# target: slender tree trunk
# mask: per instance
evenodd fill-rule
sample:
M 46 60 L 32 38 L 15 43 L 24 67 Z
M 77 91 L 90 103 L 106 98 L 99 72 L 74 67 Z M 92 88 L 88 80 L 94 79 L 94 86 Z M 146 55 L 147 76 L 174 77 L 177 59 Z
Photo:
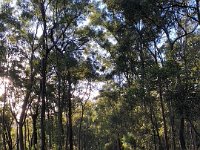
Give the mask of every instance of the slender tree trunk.
M 78 149 L 81 150 L 81 140 L 82 130 L 82 126 L 84 111 L 84 107 L 82 103 L 81 110 L 81 117 L 79 126 L 78 139 Z
M 38 94 L 38 100 L 36 104 L 36 108 L 35 112 L 31 115 L 32 121 L 32 127 L 33 129 L 31 139 L 31 148 L 32 146 L 34 150 L 37 150 L 38 145 L 37 147 L 38 142 L 37 139 L 38 141 L 37 136 L 37 122 L 38 114 L 39 116 L 38 109 L 40 100 L 42 85 L 40 80 L 40 90 Z
M 32 89 L 34 80 L 34 76 L 32 64 L 33 58 L 33 52 L 35 51 L 32 51 L 30 63 L 31 67 L 30 82 L 28 88 L 26 92 L 26 94 L 23 101 L 21 112 L 18 124 L 19 126 L 18 125 L 19 133 L 19 142 L 20 150 L 24 150 L 24 144 L 25 144 L 23 136 L 24 136 L 23 134 L 23 130 L 24 122 L 26 118 L 27 112 L 26 112 L 28 104 L 30 103 L 30 96 L 32 92 Z
M 8 144 L 8 148 L 9 150 L 13 150 L 12 138 L 11 133 L 11 127 L 9 126 L 7 126 L 7 132 Z
M 194 146 L 197 150 L 199 146 L 198 143 L 198 139 L 200 138 L 200 134 L 196 129 L 194 125 L 190 119 L 188 119 L 189 122 L 193 132 L 193 134 Z
M 41 113 L 41 118 L 40 122 L 41 134 L 41 145 L 40 149 L 42 150 L 46 150 L 45 132 L 45 113 L 46 105 L 45 107 L 46 100 L 45 102 L 46 94 L 46 75 L 47 63 L 48 55 L 50 51 L 48 50 L 47 41 L 47 25 L 46 16 L 45 1 L 41 1 L 40 4 L 40 8 L 43 24 L 43 41 L 42 45 L 44 53 L 44 55 L 42 59 L 42 72 L 41 70 L 42 83 L 41 102 L 42 100 Z
M 49 116 L 51 116 L 50 113 L 49 108 L 48 111 L 47 117 L 49 126 L 52 130 L 48 130 L 47 132 L 48 138 L 47 144 L 48 142 L 47 146 L 48 145 L 47 149 L 52 149 L 52 136 L 53 128 L 52 121 L 53 121 L 51 117 Z
M 45 146 L 46 148 L 45 137 L 45 114 L 46 104 L 45 100 L 46 94 L 46 60 L 47 59 L 43 58 L 42 63 L 42 87 L 41 91 L 42 89 L 41 98 L 42 102 L 41 111 L 41 118 L 40 122 L 41 134 L 41 150 L 45 150 L 46 149 Z
M 4 131 L 3 131 L 2 135 L 3 139 L 3 144 L 4 150 L 7 150 L 6 143 L 6 139 Z
M 30 133 L 29 122 L 28 119 L 26 124 L 27 128 L 27 138 L 28 144 L 28 148 L 31 149 L 31 144 L 30 137 Z
M 68 124 L 69 122 L 68 126 L 69 140 L 69 150 L 73 150 L 73 136 L 72 121 L 72 109 L 71 94 L 71 83 L 72 85 L 71 80 L 71 75 L 69 71 L 67 76 L 68 86 L 68 90 L 67 94 L 68 100 Z
M 27 129 L 26 122 L 25 120 L 24 127 L 24 147 L 26 150 L 27 144 Z
M 58 102 L 59 100 L 58 104 L 59 103 L 58 105 L 60 105 L 58 108 L 58 119 L 59 133 L 59 150 L 62 150 L 63 140 L 63 130 L 62 115 L 62 111 L 61 107 L 62 107 L 60 102 L 60 98 L 59 98 Z
M 16 146 L 17 150 L 19 150 L 19 132 L 18 134 L 19 129 L 19 125 L 16 123 L 17 124 L 16 135 Z
M 19 142 L 19 144 L 20 150 L 24 150 L 24 146 L 23 133 L 23 124 L 19 123 L 18 126 Z
M 4 95 L 4 102 L 3 106 L 2 119 L 3 129 L 2 130 L 3 142 L 4 150 L 7 150 L 6 143 L 6 137 L 5 133 L 6 135 L 5 129 L 6 131 L 5 117 L 5 112 L 6 98 L 6 93 Z M 5 90 L 6 92 L 6 87 L 5 86 Z
M 64 133 L 62 118 L 63 111 L 63 107 L 61 101 L 61 78 L 60 71 L 59 69 L 57 74 L 58 80 L 58 120 L 59 134 L 58 139 L 59 137 L 59 148 L 57 149 L 62 150 L 63 142 L 63 131 Z M 59 63 L 58 56 L 57 57 L 57 65 L 59 65 Z M 56 50 L 56 52 L 57 56 L 58 54 Z
M 180 121 L 179 134 L 179 138 L 181 149 L 182 150 L 186 150 L 185 139 L 184 134 L 185 130 L 184 132 L 185 125 L 184 121 L 185 122 L 184 116 L 183 118 L 183 115 L 181 115 Z
M 34 147 L 34 150 L 37 150 L 37 128 L 36 124 L 37 122 L 37 118 L 38 114 L 33 114 L 32 117 L 32 124 L 33 128 L 32 137 L 31 147 Z
M 160 76 L 159 78 L 159 95 L 161 107 L 162 118 L 163 120 L 164 130 L 165 144 L 165 149 L 168 150 L 169 150 L 168 133 L 167 135 L 167 126 L 165 114 L 165 110 L 164 105 L 162 91 L 163 93 L 162 89 L 162 86 Z
M 68 148 L 69 140 L 69 125 L 68 121 L 69 123 L 68 117 L 68 113 L 66 113 L 66 117 L 67 121 L 66 126 L 66 144 L 65 142 L 66 146 L 65 145 L 66 150 L 70 149 Z
M 154 138 L 155 150 L 157 150 L 157 148 L 156 144 L 157 144 L 156 138 L 157 136 L 159 146 L 159 150 L 162 150 L 163 148 L 163 146 L 160 138 L 158 124 L 157 123 L 157 119 L 154 112 L 152 105 L 151 103 L 150 105 L 150 109 L 151 117 L 151 121 L 153 129 Z
M 10 119 L 7 123 L 5 117 L 6 112 L 6 108 L 7 92 L 7 88 L 6 83 L 4 87 L 5 92 L 3 98 L 3 105 L 2 120 L 2 125 L 3 129 L 2 130 L 2 134 L 4 149 L 7 150 L 7 146 L 8 144 L 8 149 L 11 150 L 12 150 L 12 139 L 11 132 L 11 128 Z
M 122 144 L 120 138 L 118 137 L 116 141 L 117 146 L 116 144 L 117 150 L 122 150 Z
M 176 142 L 175 138 L 176 134 L 175 136 L 176 132 L 175 134 L 174 121 L 174 115 L 172 107 L 171 97 L 170 99 L 169 107 L 170 111 L 169 109 L 170 113 L 170 121 L 171 131 L 172 145 L 172 150 L 176 150 Z
M 192 141 L 193 149 L 196 150 L 197 150 L 197 143 L 196 142 L 197 140 L 195 132 L 192 126 L 191 127 Z

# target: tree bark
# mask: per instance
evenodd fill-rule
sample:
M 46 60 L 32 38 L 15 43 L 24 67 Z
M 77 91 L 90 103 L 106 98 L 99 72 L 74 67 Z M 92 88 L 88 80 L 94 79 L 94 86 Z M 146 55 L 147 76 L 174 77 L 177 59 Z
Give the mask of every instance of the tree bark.
M 78 139 L 78 149 L 81 150 L 81 140 L 82 130 L 82 126 L 84 111 L 84 107 L 82 103 L 81 110 L 81 117 L 79 126 Z
M 151 121 L 153 130 L 154 138 L 155 150 L 157 150 L 156 142 L 157 144 L 156 138 L 157 136 L 159 147 L 158 149 L 161 150 L 163 149 L 163 146 L 160 138 L 158 124 L 157 123 L 157 119 L 155 115 L 155 112 L 154 112 L 152 104 L 150 104 L 150 109 Z
M 40 6 L 41 15 L 43 23 L 43 39 L 42 48 L 43 46 L 44 55 L 42 59 L 42 68 L 41 72 L 42 82 L 41 102 L 42 100 L 41 113 L 41 118 L 40 122 L 41 134 L 41 145 L 40 149 L 43 150 L 47 149 L 46 148 L 45 137 L 45 113 L 46 105 L 45 107 L 46 100 L 45 102 L 46 94 L 46 76 L 47 60 L 49 51 L 47 45 L 47 27 L 46 18 L 45 5 L 45 1 L 41 1 Z
M 172 102 L 171 101 L 173 100 L 170 99 L 169 107 L 170 115 L 170 119 L 171 131 L 172 145 L 172 149 L 175 150 L 176 150 L 176 142 L 175 138 L 176 136 L 174 124 L 174 113 L 172 107 Z
M 72 87 L 71 83 L 72 85 L 71 79 L 71 75 L 69 71 L 67 76 L 68 86 L 67 96 L 68 100 L 68 128 L 69 142 L 69 150 L 73 150 L 73 136 L 72 121 L 72 109 L 71 94 L 71 85 Z
M 162 91 L 163 93 L 162 88 L 162 86 L 160 76 L 159 78 L 159 84 L 158 82 L 159 86 L 159 95 L 161 107 L 161 110 L 163 122 L 164 130 L 165 144 L 165 149 L 168 150 L 169 150 L 168 133 L 167 135 L 167 126 L 165 114 L 165 110 L 164 105 Z
M 179 134 L 179 138 L 181 149 L 182 150 L 186 150 L 185 139 L 184 134 L 185 120 L 183 116 L 184 115 L 181 115 L 180 122 Z
M 19 125 L 17 123 L 16 136 L 16 146 L 17 150 L 19 150 L 19 135 L 18 131 L 19 129 Z
M 6 143 L 6 138 L 5 131 L 6 127 L 5 118 L 5 112 L 6 98 L 6 88 L 5 86 L 5 90 L 4 99 L 3 106 L 2 119 L 3 128 L 2 132 L 3 142 L 4 150 L 7 150 Z
M 61 150 L 62 150 L 63 142 L 63 132 L 64 132 L 62 119 L 63 109 L 62 103 L 61 100 L 61 74 L 60 69 L 58 69 L 57 73 L 58 83 L 58 119 L 59 135 L 58 137 L 59 141 L 59 145 L 58 149 Z M 58 51 L 56 51 L 56 57 L 57 65 L 59 65 Z M 59 68 L 59 66 L 57 67 Z
M 122 150 L 122 144 L 120 138 L 118 136 L 117 143 L 117 150 Z
M 18 129 L 19 139 L 19 144 L 20 150 L 24 150 L 24 146 L 23 133 L 23 124 L 19 123 Z
M 26 120 L 24 123 L 24 148 L 27 149 L 27 131 Z
M 46 63 L 47 55 L 46 58 L 43 58 L 42 63 L 42 87 L 41 91 L 42 89 L 41 97 L 42 101 L 41 112 L 41 118 L 40 122 L 41 134 L 41 150 L 45 150 L 46 149 L 45 146 L 46 148 L 45 137 L 45 113 L 46 105 L 45 107 L 46 103 L 45 101 L 46 93 Z
M 32 123 L 33 129 L 31 143 L 31 147 L 35 148 L 33 149 L 36 150 L 37 150 L 37 146 L 36 148 L 37 144 L 37 128 L 36 124 L 37 122 L 37 118 L 38 114 L 33 114 L 32 117 Z
M 4 131 L 2 132 L 3 142 L 4 150 L 7 150 L 6 143 L 6 139 Z

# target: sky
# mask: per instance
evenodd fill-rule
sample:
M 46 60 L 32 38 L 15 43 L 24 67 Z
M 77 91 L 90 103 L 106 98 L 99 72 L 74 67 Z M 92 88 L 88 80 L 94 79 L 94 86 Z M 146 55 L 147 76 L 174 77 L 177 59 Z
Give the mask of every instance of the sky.
M 5 84 L 8 84 L 9 82 L 9 80 L 4 78 L 0 78 L 0 96 L 2 96 L 4 94 L 5 90 Z
M 3 0 L 0 0 L 0 12 L 1 10 L 1 6 L 3 2 Z
M 4 85 L 2 79 L 0 79 L 0 96 L 2 96 L 2 94 L 3 94 L 5 90 L 4 89 Z

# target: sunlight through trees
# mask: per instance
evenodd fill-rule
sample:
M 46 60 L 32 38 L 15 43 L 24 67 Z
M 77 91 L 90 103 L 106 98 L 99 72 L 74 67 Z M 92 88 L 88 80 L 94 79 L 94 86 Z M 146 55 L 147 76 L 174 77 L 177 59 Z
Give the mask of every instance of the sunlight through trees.
M 200 146 L 200 120 L 199 116 L 200 104 L 200 10 L 199 0 L 65 0 L 6 0 L 0 2 L 0 139 L 0 149 L 5 150 L 138 150 L 198 150 Z

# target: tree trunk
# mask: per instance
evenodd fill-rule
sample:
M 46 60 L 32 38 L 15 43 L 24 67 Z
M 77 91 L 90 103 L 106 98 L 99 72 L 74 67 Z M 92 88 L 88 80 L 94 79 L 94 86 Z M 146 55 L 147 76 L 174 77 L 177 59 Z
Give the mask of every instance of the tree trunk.
M 53 129 L 53 124 L 52 126 L 53 122 L 52 124 L 53 121 L 51 117 L 51 115 L 49 110 L 48 108 L 47 113 L 48 127 L 52 130 L 47 130 L 48 139 L 47 144 L 48 142 L 47 147 L 48 150 L 51 149 L 52 149 L 52 137 L 53 133 L 52 135 Z
M 7 130 L 8 142 L 8 148 L 9 150 L 13 150 L 13 148 L 12 144 L 13 146 L 12 141 L 11 129 L 10 125 L 8 128 L 7 126 Z
M 46 103 L 45 105 L 46 101 L 45 103 L 46 91 L 46 58 L 43 58 L 42 63 L 42 87 L 41 91 L 42 89 L 41 97 L 42 101 L 41 112 L 41 118 L 40 122 L 41 134 L 41 150 L 45 150 L 45 144 L 46 146 L 45 139 L 45 113 L 46 105 L 45 107 Z
M 170 113 L 170 119 L 171 131 L 172 145 L 172 150 L 176 150 L 176 143 L 175 138 L 176 134 L 175 136 L 176 132 L 175 134 L 174 121 L 174 113 L 173 112 L 171 98 L 170 100 L 169 107 L 170 111 L 169 109 Z
M 58 75 L 57 74 L 58 78 L 58 121 L 59 133 L 58 137 L 59 141 L 59 145 L 58 149 L 61 150 L 62 150 L 63 142 L 63 131 L 64 133 L 63 128 L 62 116 L 63 112 L 63 107 L 61 103 L 61 81 L 60 72 L 57 73 Z M 57 58 L 57 62 L 58 64 L 58 60 Z
M 165 149 L 168 150 L 169 150 L 168 136 L 167 133 L 167 126 L 166 122 L 165 111 L 163 99 L 162 90 L 162 86 L 160 76 L 159 79 L 159 95 L 161 107 L 162 118 L 163 120 L 164 130 L 165 144 Z
M 19 144 L 20 150 L 24 150 L 24 146 L 23 137 L 23 124 L 19 123 L 18 128 L 19 140 Z
M 26 124 L 27 128 L 27 138 L 28 144 L 28 148 L 31 149 L 31 145 L 30 136 L 30 132 L 29 128 L 30 130 L 29 126 L 29 122 L 28 119 Z
M 33 114 L 32 117 L 32 125 L 33 129 L 31 143 L 31 147 L 34 147 L 34 150 L 37 150 L 37 128 L 36 124 L 37 122 L 37 118 L 38 114 Z
M 151 103 L 150 105 L 151 121 L 153 130 L 154 138 L 155 150 L 157 150 L 157 146 L 156 145 L 157 143 L 156 138 L 157 136 L 159 147 L 158 149 L 161 150 L 163 149 L 163 146 L 160 138 L 158 124 L 157 123 L 157 119 L 154 112 L 152 105 Z
M 2 129 L 3 142 L 4 150 L 7 150 L 6 143 L 6 134 L 5 136 L 6 131 L 5 133 L 6 128 L 4 127 L 6 127 L 5 120 L 5 106 L 6 98 L 6 94 L 5 92 L 4 101 L 3 110 L 2 114 L 2 118 L 3 130 Z M 5 90 L 6 92 L 6 87 Z
M 16 146 L 17 150 L 19 150 L 19 132 L 18 134 L 19 129 L 19 125 L 17 123 L 16 136 Z
M 26 122 L 25 120 L 24 127 L 24 146 L 25 150 L 27 146 L 26 142 L 27 144 L 27 129 Z
M 66 126 L 66 143 L 64 144 L 66 144 L 65 148 L 67 149 L 65 150 L 68 150 L 69 136 L 69 126 L 68 128 L 69 124 L 68 122 L 69 122 L 68 118 L 69 118 L 67 113 L 66 112 L 66 117 L 67 121 Z
M 4 150 L 7 150 L 6 144 L 6 140 L 4 130 L 2 134 L 3 138 L 3 142 Z
M 78 139 L 78 149 L 81 150 L 81 138 L 82 130 L 82 126 L 84 111 L 84 107 L 82 103 L 81 110 L 81 117 L 79 126 Z
M 46 106 L 45 102 L 46 94 L 46 73 L 47 63 L 48 55 L 49 51 L 47 45 L 47 29 L 46 18 L 45 1 L 41 1 L 40 5 L 40 9 L 43 23 L 43 41 L 42 45 L 44 53 L 44 55 L 42 59 L 42 66 L 41 64 L 42 69 L 41 71 L 42 83 L 41 102 L 42 100 L 41 113 L 41 118 L 40 122 L 41 134 L 41 145 L 40 149 L 43 150 L 47 149 L 46 148 L 45 137 L 45 112 Z
M 196 141 L 194 132 L 192 127 L 190 123 L 189 129 L 190 127 L 190 134 L 191 140 L 190 145 L 190 149 L 194 150 L 198 149 L 196 147 Z
M 117 150 L 122 150 L 122 144 L 120 138 L 118 138 L 117 141 Z
M 32 50 L 31 58 L 30 63 L 31 61 L 31 67 L 30 82 L 29 86 L 26 92 L 26 94 L 24 98 L 21 110 L 21 112 L 18 124 L 19 126 L 18 125 L 19 129 L 19 142 L 20 150 L 24 150 L 24 144 L 25 144 L 23 136 L 24 136 L 23 133 L 23 128 L 24 122 L 26 118 L 27 112 L 26 112 L 28 104 L 30 103 L 30 99 L 29 101 L 32 91 L 32 90 L 34 79 L 34 75 L 32 66 L 33 56 L 33 52 Z
M 184 134 L 184 130 L 185 122 L 184 124 L 185 121 L 184 116 L 183 118 L 183 114 L 180 119 L 180 123 L 179 134 L 179 138 L 181 149 L 182 150 L 186 150 L 185 139 Z
M 71 75 L 69 71 L 68 73 L 68 78 L 67 76 L 68 86 L 68 90 L 67 94 L 68 102 L 68 128 L 69 142 L 69 150 L 73 150 L 73 136 L 72 121 L 72 109 L 71 94 L 71 83 L 72 85 L 71 80 Z

